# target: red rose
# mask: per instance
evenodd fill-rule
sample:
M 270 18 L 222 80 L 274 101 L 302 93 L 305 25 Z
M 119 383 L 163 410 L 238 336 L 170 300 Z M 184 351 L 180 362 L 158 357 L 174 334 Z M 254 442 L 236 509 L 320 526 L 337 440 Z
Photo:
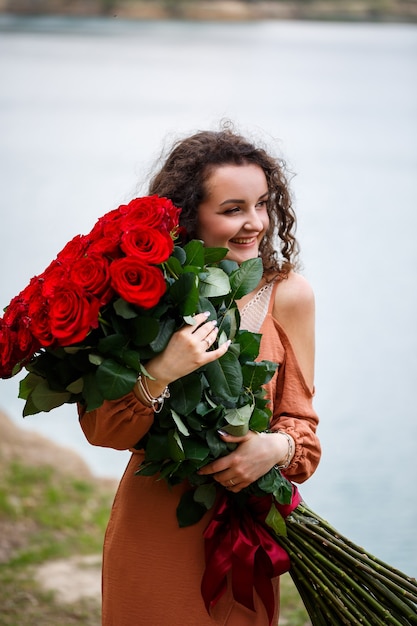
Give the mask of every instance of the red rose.
M 136 228 L 125 233 L 122 238 L 121 248 L 127 256 L 135 256 L 144 263 L 157 264 L 165 262 L 172 252 L 174 247 L 173 241 L 169 234 L 164 231 L 160 231 L 153 228 L 144 229 L 140 228 Z
M 123 228 L 127 231 L 138 226 L 143 227 L 162 228 L 168 232 L 173 231 L 178 224 L 178 219 L 180 210 L 175 207 L 170 200 L 153 195 L 147 197 L 134 199 L 127 205 L 120 207 L 121 212 L 124 213 L 124 217 Z
M 116 260 L 110 265 L 110 272 L 113 286 L 116 292 L 124 299 L 130 303 L 146 309 L 151 308 L 157 304 L 166 290 L 166 286 L 162 271 L 158 267 L 144 264 L 136 257 L 131 256 Z
M 86 294 L 76 284 L 66 283 L 61 286 L 56 288 L 53 294 L 49 300 L 49 317 L 51 333 L 58 344 L 64 346 L 81 342 L 87 335 L 91 329 L 98 327 L 98 317 L 100 305 L 99 300 Z
M 122 224 L 124 216 L 121 212 L 119 208 L 109 212 L 100 218 L 95 225 L 89 235 L 90 243 L 89 253 L 106 254 L 115 259 L 120 256 L 118 250 L 123 230 Z
M 49 302 L 40 290 L 31 300 L 28 307 L 29 327 L 35 337 L 43 347 L 51 346 L 54 342 L 54 338 L 51 331 L 49 316 Z
M 72 260 L 69 256 L 68 259 L 54 260 L 42 274 L 38 276 L 38 280 L 41 286 L 41 290 L 44 297 L 49 298 L 56 288 L 66 283 L 69 279 L 69 272 L 74 262 L 74 257 Z
M 62 262 L 65 264 L 79 258 L 84 255 L 90 243 L 89 236 L 77 235 L 65 245 L 63 249 L 59 252 L 57 256 L 57 260 Z
M 29 301 L 24 297 L 24 292 L 23 292 L 12 299 L 10 303 L 7 307 L 4 314 L 4 323 L 11 328 L 15 328 L 19 323 L 20 319 L 27 314 Z
M 103 236 L 103 232 L 109 225 L 113 223 L 117 224 L 118 221 L 123 219 L 123 215 L 121 211 L 121 207 L 110 211 L 98 219 L 93 228 L 88 236 L 91 243 L 99 239 Z
M 4 320 L 0 320 L 0 378 L 7 378 L 11 376 L 13 368 L 15 364 L 12 359 L 13 350 L 16 340 L 16 333 L 11 330 L 4 322 Z
M 88 255 L 76 260 L 72 265 L 69 276 L 73 283 L 81 287 L 86 292 L 97 297 L 101 304 L 106 304 L 110 299 L 113 293 L 110 282 L 109 263 L 105 257 L 92 254 Z

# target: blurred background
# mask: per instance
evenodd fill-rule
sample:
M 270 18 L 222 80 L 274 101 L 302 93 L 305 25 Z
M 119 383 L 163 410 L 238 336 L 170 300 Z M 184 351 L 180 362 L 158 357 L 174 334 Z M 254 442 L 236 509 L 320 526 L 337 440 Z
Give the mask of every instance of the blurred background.
M 241 133 L 266 141 L 271 150 L 284 157 L 292 174 L 292 186 L 298 221 L 304 274 L 315 289 L 317 304 L 317 365 L 315 406 L 321 418 L 322 462 L 315 475 L 300 490 L 307 503 L 353 541 L 410 575 L 417 576 L 417 544 L 415 534 L 417 514 L 416 479 L 417 414 L 415 392 L 417 376 L 417 243 L 417 88 L 416 84 L 417 32 L 414 3 L 387 2 L 381 3 L 247 2 L 123 2 L 94 3 L 0 2 L 0 178 L 1 182 L 0 275 L 0 303 L 1 309 L 42 270 L 73 235 L 89 232 L 98 217 L 137 195 L 146 193 L 146 180 L 165 144 L 199 129 L 216 129 L 223 118 L 231 119 Z M 0 409 L 27 431 L 35 430 L 78 452 L 97 475 L 120 477 L 129 453 L 93 448 L 82 437 L 74 406 L 23 419 L 17 377 L 0 383 Z

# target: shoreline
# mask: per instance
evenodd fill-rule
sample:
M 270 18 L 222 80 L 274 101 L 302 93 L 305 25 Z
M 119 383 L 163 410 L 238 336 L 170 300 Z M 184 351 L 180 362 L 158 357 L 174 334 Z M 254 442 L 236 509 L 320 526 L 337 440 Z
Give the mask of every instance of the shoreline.
M 131 20 L 149 21 L 154 20 L 214 21 L 246 22 L 264 20 L 293 20 L 341 22 L 417 23 L 417 3 L 412 0 L 295 0 L 273 1 L 216 0 L 206 1 L 140 0 L 79 0 L 69 3 L 64 0 L 39 0 L 35 3 L 28 0 L 0 0 L 0 14 L 17 17 L 65 16 L 72 17 L 109 17 Z

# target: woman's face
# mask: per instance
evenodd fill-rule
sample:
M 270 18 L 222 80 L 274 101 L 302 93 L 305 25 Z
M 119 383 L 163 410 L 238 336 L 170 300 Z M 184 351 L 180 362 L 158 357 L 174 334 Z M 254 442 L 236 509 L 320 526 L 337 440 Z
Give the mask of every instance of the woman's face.
M 253 164 L 243 165 L 223 165 L 215 168 L 206 183 L 207 198 L 198 208 L 197 236 L 204 241 L 206 247 L 224 247 L 230 249 L 226 257 L 239 263 L 258 256 L 259 246 L 269 226 L 269 217 L 267 211 L 268 189 L 266 177 L 261 167 Z

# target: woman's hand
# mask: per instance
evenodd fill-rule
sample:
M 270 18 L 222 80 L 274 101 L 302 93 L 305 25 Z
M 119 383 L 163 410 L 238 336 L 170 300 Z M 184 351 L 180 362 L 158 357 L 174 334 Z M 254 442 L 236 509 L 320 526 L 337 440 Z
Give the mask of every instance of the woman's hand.
M 231 341 L 224 342 L 218 349 L 209 350 L 215 341 L 218 333 L 216 321 L 207 321 L 208 313 L 201 313 L 194 316 L 195 324 L 185 326 L 173 335 L 164 351 L 148 362 L 146 366 L 147 371 L 154 378 L 146 380 L 150 394 L 156 397 L 162 392 L 164 388 L 172 382 L 196 370 L 202 366 L 219 358 L 227 351 Z
M 225 442 L 238 444 L 237 448 L 231 453 L 212 462 L 200 469 L 198 473 L 202 475 L 211 475 L 218 482 L 231 491 L 237 493 L 257 480 L 271 469 L 274 465 L 283 463 L 288 457 L 288 437 L 278 432 L 268 433 L 257 433 L 250 430 L 244 437 L 235 437 L 222 431 L 218 433 Z M 296 447 L 292 445 L 293 453 Z

